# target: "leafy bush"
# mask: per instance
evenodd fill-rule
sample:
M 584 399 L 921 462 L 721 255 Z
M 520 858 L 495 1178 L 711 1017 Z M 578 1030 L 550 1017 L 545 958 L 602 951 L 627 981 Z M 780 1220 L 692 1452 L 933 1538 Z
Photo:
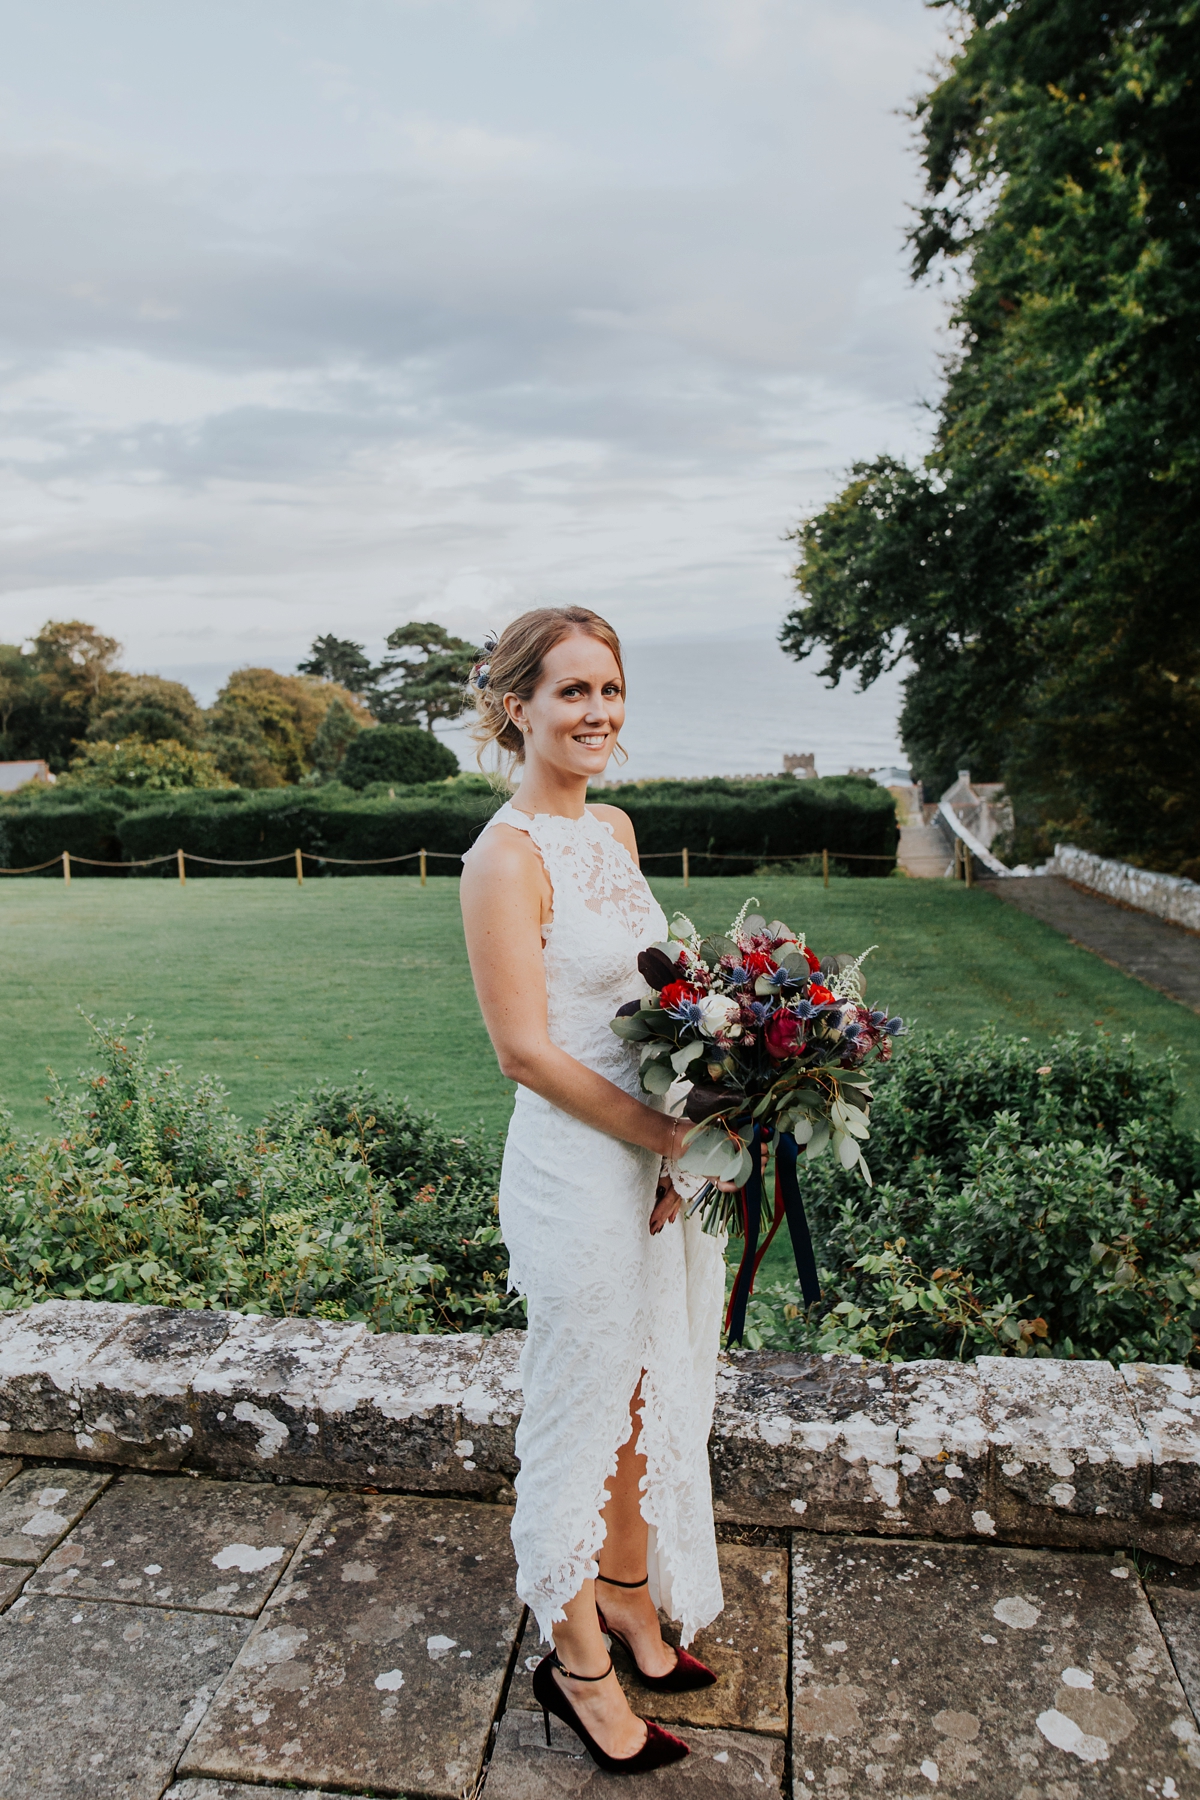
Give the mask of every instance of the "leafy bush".
M 68 774 L 61 778 L 60 785 L 67 788 L 128 788 L 164 792 L 180 790 L 225 788 L 231 785 L 218 768 L 215 758 L 206 751 L 190 748 L 172 738 L 149 742 L 133 738 L 118 742 L 103 740 L 85 743 L 70 764 Z
M 382 725 L 372 730 L 362 732 L 350 742 L 341 763 L 339 777 L 347 786 L 359 788 L 376 781 L 410 785 L 452 777 L 458 773 L 458 761 L 453 752 L 430 732 L 416 726 Z
M 828 848 L 833 855 L 884 858 L 879 861 L 851 861 L 849 865 L 856 875 L 890 876 L 899 835 L 894 804 L 887 790 L 862 777 L 834 777 L 805 780 L 785 777 L 769 781 L 651 781 L 595 791 L 589 798 L 619 806 L 632 818 L 641 855 L 677 854 L 685 844 L 689 849 L 691 870 L 696 874 L 737 873 L 742 862 L 748 874 L 764 856 L 803 858 Z
M 804 1196 L 823 1274 L 824 1302 L 806 1315 L 796 1283 L 774 1283 L 751 1300 L 749 1340 L 891 1358 L 1007 1352 L 1073 1357 L 1188 1361 L 1200 1342 L 1200 1139 L 1177 1129 L 1170 1118 L 1178 1098 L 1173 1057 L 1152 1064 L 1138 1057 L 1132 1040 L 1062 1038 L 1045 1057 L 1018 1041 L 987 1032 L 965 1043 L 953 1035 L 914 1044 L 881 1081 L 872 1116 L 871 1161 L 878 1185 L 848 1191 L 819 1163 L 804 1171 Z
M 455 1140 L 433 1118 L 361 1083 L 352 1089 L 323 1088 L 276 1111 L 256 1133 L 243 1132 L 217 1082 L 186 1083 L 175 1066 L 152 1067 L 149 1031 L 133 1038 L 109 1026 L 95 1029 L 102 1066 L 82 1076 L 80 1092 L 54 1084 L 55 1138 L 21 1142 L 0 1114 L 0 1307 L 24 1306 L 53 1295 L 351 1319 L 385 1330 L 486 1332 L 524 1319 L 521 1301 L 505 1292 L 507 1262 L 496 1225 L 495 1152 L 479 1133 Z

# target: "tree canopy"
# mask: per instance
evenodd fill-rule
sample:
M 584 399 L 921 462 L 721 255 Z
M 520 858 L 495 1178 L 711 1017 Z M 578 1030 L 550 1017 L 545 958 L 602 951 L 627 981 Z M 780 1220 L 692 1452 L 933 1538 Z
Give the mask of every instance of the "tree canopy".
M 783 647 L 799 657 L 821 648 L 830 680 L 855 670 L 864 685 L 904 656 L 912 660 L 900 727 L 916 773 L 939 793 L 960 766 L 1008 784 L 1017 807 L 1019 851 L 1044 852 L 1058 836 L 1144 864 L 1200 875 L 1200 420 L 1197 342 L 1200 335 L 1200 10 L 1192 0 L 1110 0 L 1107 13 L 1077 0 L 936 0 L 957 12 L 962 33 L 941 79 L 916 105 L 927 193 L 911 235 L 915 278 L 954 271 L 956 349 L 947 364 L 931 452 L 917 469 L 886 458 L 855 466 L 841 495 L 797 530 L 799 604 L 784 623 Z

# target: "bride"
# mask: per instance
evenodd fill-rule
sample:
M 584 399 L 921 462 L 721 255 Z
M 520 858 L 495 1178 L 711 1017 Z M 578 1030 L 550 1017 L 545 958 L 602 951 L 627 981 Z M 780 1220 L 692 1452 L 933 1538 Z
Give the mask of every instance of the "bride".
M 522 765 L 520 790 L 492 819 L 464 861 L 461 896 L 467 946 L 479 1003 L 502 1070 L 518 1084 L 500 1180 L 500 1218 L 514 1285 L 527 1300 L 528 1332 L 521 1363 L 525 1405 L 515 1441 L 521 1464 L 512 1534 L 518 1562 L 517 1591 L 555 1648 L 536 1668 L 533 1687 L 544 1712 L 566 1720 L 604 1769 L 632 1774 L 684 1757 L 686 1744 L 633 1713 L 614 1674 L 603 1633 L 623 1643 L 648 1687 L 674 1691 L 712 1684 L 714 1675 L 686 1652 L 663 1643 L 656 1608 L 680 1622 L 683 1645 L 722 1610 L 707 1456 L 724 1285 L 722 1244 L 682 1215 L 670 1168 L 686 1126 L 640 1092 L 636 1051 L 608 1029 L 618 1006 L 647 990 L 635 967 L 638 950 L 666 935 L 666 920 L 640 872 L 632 823 L 617 807 L 586 805 L 588 779 L 605 771 L 625 716 L 625 687 L 619 640 L 610 625 L 586 608 L 533 610 L 510 625 L 472 677 L 476 737 Z

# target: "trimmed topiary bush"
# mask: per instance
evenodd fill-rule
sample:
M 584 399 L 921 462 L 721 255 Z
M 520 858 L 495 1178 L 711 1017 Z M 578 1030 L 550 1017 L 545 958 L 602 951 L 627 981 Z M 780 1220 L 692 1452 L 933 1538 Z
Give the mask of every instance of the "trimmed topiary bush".
M 361 732 L 348 746 L 338 771 L 339 779 L 351 788 L 362 788 L 373 782 L 388 782 L 397 785 L 412 785 L 449 778 L 459 773 L 459 765 L 455 754 L 431 733 L 418 727 L 383 725 Z

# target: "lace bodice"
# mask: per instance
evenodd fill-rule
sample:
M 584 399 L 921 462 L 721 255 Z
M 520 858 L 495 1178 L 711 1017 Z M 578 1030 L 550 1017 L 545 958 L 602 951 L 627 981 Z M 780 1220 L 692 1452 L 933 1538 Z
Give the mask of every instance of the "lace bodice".
M 639 950 L 667 934 L 667 920 L 636 864 L 607 823 L 586 810 L 580 819 L 548 814 L 528 815 L 509 802 L 494 815 L 485 830 L 504 824 L 526 832 L 540 853 L 553 891 L 553 919 L 543 932 L 550 1040 L 578 1060 L 645 1102 L 638 1080 L 636 1052 L 608 1028 L 619 1006 L 647 991 L 635 965 Z

